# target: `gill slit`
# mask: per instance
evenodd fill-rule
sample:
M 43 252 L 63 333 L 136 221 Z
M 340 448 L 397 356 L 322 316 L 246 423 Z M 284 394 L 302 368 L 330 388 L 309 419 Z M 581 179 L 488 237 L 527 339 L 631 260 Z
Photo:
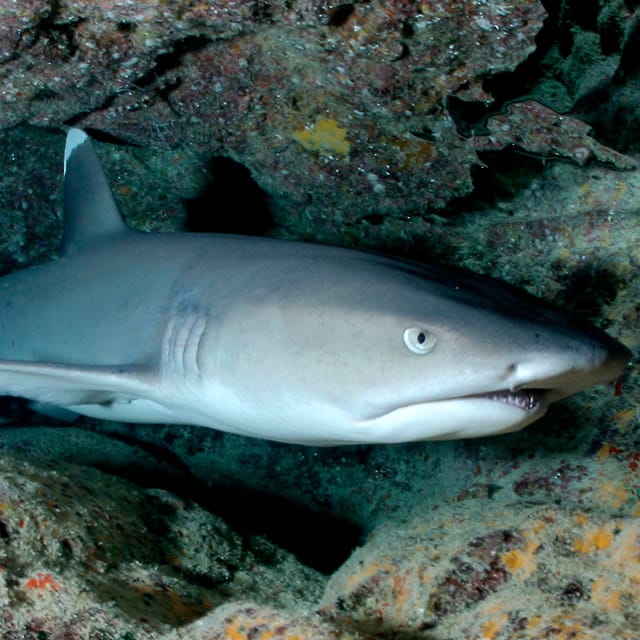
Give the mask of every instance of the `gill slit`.
M 184 378 L 191 374 L 200 377 L 199 354 L 203 335 L 206 328 L 207 318 L 206 314 L 193 308 L 187 309 L 173 309 L 169 315 L 163 341 L 162 358 L 162 370 L 168 370 Z

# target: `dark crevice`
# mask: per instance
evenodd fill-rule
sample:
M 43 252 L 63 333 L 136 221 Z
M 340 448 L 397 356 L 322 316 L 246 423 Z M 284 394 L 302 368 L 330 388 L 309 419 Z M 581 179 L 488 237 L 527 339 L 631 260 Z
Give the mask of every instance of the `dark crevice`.
M 143 88 L 157 83 L 158 79 L 168 72 L 179 67 L 185 55 L 202 50 L 212 42 L 212 38 L 205 36 L 188 36 L 184 38 L 176 41 L 173 45 L 171 51 L 158 55 L 155 59 L 155 63 L 148 71 L 133 82 L 132 86 L 139 88 Z
M 85 127 L 84 130 L 92 139 L 102 143 L 119 146 L 134 147 L 138 147 L 141 146 L 117 136 L 101 130 L 95 129 L 91 127 Z
M 620 51 L 624 38 L 624 32 L 620 24 L 612 19 L 609 19 L 606 24 L 602 24 L 599 30 L 601 51 L 604 56 L 616 55 Z
M 627 35 L 623 43 L 619 66 L 613 80 L 616 85 L 633 78 L 640 76 L 640 14 L 633 21 L 628 30 Z
M 598 15 L 600 11 L 600 0 L 565 0 L 561 5 L 559 13 L 559 22 L 563 32 L 569 32 L 574 25 L 579 27 L 583 30 L 596 32 L 598 29 Z
M 358 545 L 362 543 L 364 532 L 360 527 L 328 512 L 315 511 L 296 504 L 286 499 L 249 489 L 208 486 L 197 502 L 224 519 L 232 528 L 245 538 L 262 536 L 291 553 L 302 563 L 326 575 L 333 573 L 348 559 Z
M 117 97 L 118 94 L 113 94 L 108 96 L 97 106 L 93 110 L 81 111 L 63 121 L 64 125 L 72 127 L 80 123 L 92 113 L 105 110 L 112 106 Z
M 640 84 L 640 17 L 636 17 L 629 27 L 623 44 L 618 68 L 612 79 L 604 78 L 602 83 L 576 101 L 573 111 L 579 118 L 591 125 L 593 131 L 592 135 L 604 144 L 623 153 L 634 153 L 640 149 L 640 124 L 637 117 L 637 102 L 635 98 Z
M 603 318 L 602 310 L 612 303 L 616 298 L 623 285 L 621 277 L 611 270 L 604 267 L 596 268 L 592 265 L 586 265 L 561 277 L 559 281 L 563 288 L 561 294 L 557 300 L 558 304 L 576 314 L 592 320 Z M 604 329 L 611 322 L 605 317 L 600 327 Z
M 401 33 L 404 38 L 412 38 L 415 34 L 415 28 L 413 24 L 408 20 L 404 20 L 402 23 Z
M 251 7 L 251 16 L 254 21 L 258 23 L 273 23 L 273 10 L 272 3 L 268 0 L 254 0 L 254 1 Z
M 532 54 L 512 71 L 486 76 L 483 81 L 483 89 L 494 98 L 489 105 L 479 102 L 464 101 L 452 95 L 447 99 L 447 109 L 454 120 L 460 134 L 466 137 L 486 134 L 486 119 L 503 112 L 510 103 L 533 98 L 556 111 L 562 111 L 555 105 L 546 103 L 543 96 L 536 93 L 536 89 L 547 74 L 552 72 L 549 54 L 554 51 L 565 59 L 574 53 L 574 37 L 576 24 L 582 30 L 599 34 L 601 41 L 601 52 L 602 56 L 611 55 L 621 50 L 621 58 L 619 67 L 613 79 L 603 77 L 602 84 L 586 95 L 578 98 L 570 112 L 593 126 L 595 137 L 608 145 L 620 150 L 620 112 L 613 118 L 609 112 L 604 116 L 598 116 L 598 112 L 610 109 L 612 90 L 640 74 L 640 67 L 637 62 L 640 57 L 640 19 L 636 18 L 629 27 L 626 36 L 622 31 L 620 25 L 612 19 L 606 25 L 598 24 L 600 9 L 598 0 L 576 3 L 569 2 L 561 4 L 552 0 L 545 0 L 543 4 L 548 15 L 535 39 L 536 47 Z M 611 135 L 607 138 L 607 124 L 617 122 Z
M 162 76 L 179 67 L 182 62 L 182 58 L 187 54 L 201 50 L 213 41 L 210 37 L 203 36 L 188 36 L 180 40 L 176 41 L 170 51 L 157 56 L 153 66 L 141 76 L 131 82 L 128 87 L 106 97 L 101 104 L 89 111 L 80 112 L 64 121 L 64 125 L 73 126 L 79 123 L 92 113 L 104 111 L 112 106 L 121 94 L 127 90 L 143 92 L 145 90 L 150 91 L 163 101 L 167 102 L 171 92 L 175 90 L 181 83 L 180 78 L 173 78 L 165 82 L 160 82 Z M 100 138 L 100 134 L 94 137 Z
M 338 27 L 346 23 L 355 10 L 355 5 L 352 3 L 345 3 L 336 5 L 328 9 L 326 13 L 326 25 L 334 27 Z
M 331 574 L 346 561 L 353 551 L 362 541 L 363 531 L 359 526 L 337 517 L 328 511 L 313 510 L 277 496 L 246 487 L 225 485 L 214 483 L 206 484 L 192 474 L 187 464 L 168 448 L 121 434 L 110 433 L 109 437 L 145 451 L 156 459 L 164 472 L 151 472 L 147 469 L 135 468 L 130 465 L 121 468 L 110 465 L 106 467 L 95 466 L 106 473 L 124 477 L 140 486 L 151 488 L 162 488 L 175 494 L 187 501 L 192 501 L 222 519 L 248 542 L 256 536 L 261 536 L 297 557 L 300 562 L 326 575 Z
M 503 113 L 510 104 L 529 99 L 534 99 L 560 113 L 567 112 L 592 126 L 592 136 L 605 145 L 623 153 L 632 153 L 640 149 L 640 124 L 637 117 L 637 101 L 633 99 L 640 86 L 640 16 L 636 15 L 623 30 L 618 14 L 606 17 L 598 0 L 559 2 L 555 0 L 542 0 L 548 15 L 536 37 L 536 50 L 513 71 L 487 76 L 483 82 L 483 89 L 495 99 L 489 104 L 462 100 L 454 95 L 447 98 L 446 107 L 462 136 L 469 137 L 488 134 L 486 123 L 490 117 Z M 552 80 L 563 85 L 565 58 L 573 57 L 565 62 L 570 68 L 579 62 L 572 59 L 581 53 L 574 39 L 577 32 L 598 34 L 600 38 L 600 51 L 596 53 L 602 58 L 621 52 L 619 66 L 613 78 L 603 75 L 600 84 L 571 103 L 555 104 L 552 91 L 545 93 L 545 81 Z M 490 154 L 479 154 L 485 165 L 474 172 L 475 191 L 464 203 L 478 199 L 482 203 L 496 199 L 491 193 L 494 189 L 503 198 L 509 198 L 514 187 L 524 179 L 527 171 L 540 172 L 542 159 L 529 158 L 524 150 L 513 148 Z M 566 85 L 567 97 L 571 92 L 571 86 Z M 515 167 L 507 166 L 512 161 Z
M 41 17 L 35 25 L 20 32 L 18 39 L 18 48 L 29 49 L 41 44 L 49 45 L 45 50 L 44 57 L 47 58 L 47 51 L 51 59 L 67 61 L 72 58 L 78 48 L 75 38 L 75 32 L 80 19 L 72 23 L 66 22 L 59 22 L 61 2 L 54 0 L 49 4 L 49 11 Z
M 544 59 L 557 41 L 560 34 L 558 24 L 559 13 L 557 3 L 552 0 L 546 0 L 542 2 L 547 14 L 541 29 L 535 37 L 535 49 L 527 58 L 518 65 L 514 71 L 495 74 L 486 77 L 483 82 L 483 89 L 492 95 L 495 101 L 492 106 L 494 110 L 500 112 L 506 103 L 522 98 L 530 93 L 539 82 Z
M 118 23 L 116 28 L 118 32 L 123 33 L 132 33 L 136 31 L 136 25 L 137 24 L 125 21 L 122 21 Z
M 193 474 L 188 464 L 168 446 L 142 440 L 131 433 L 97 431 L 103 435 L 147 455 L 135 454 L 141 463 L 134 465 L 124 461 L 121 465 L 116 461 L 96 463 L 92 461 L 91 466 L 106 474 L 123 478 L 143 488 L 166 490 L 189 503 L 194 503 L 221 519 L 242 537 L 246 548 L 253 548 L 255 536 L 261 537 L 293 555 L 302 563 L 325 575 L 333 573 L 349 558 L 355 548 L 362 543 L 364 531 L 359 525 L 334 515 L 329 509 L 305 507 L 288 499 L 243 486 L 238 483 L 206 482 Z M 95 433 L 90 419 L 80 417 L 73 426 Z M 60 425 L 59 421 L 39 415 L 34 425 L 40 428 L 44 424 Z M 14 455 L 33 457 L 29 449 L 16 449 L 15 444 L 11 450 Z M 72 454 L 67 461 L 77 465 L 84 465 L 81 459 L 74 459 Z M 4 537 L 0 519 L 0 540 Z M 4 425 L 4 429 L 12 429 L 12 425 Z M 3 398 L 9 403 L 15 399 Z M 17 429 L 25 428 L 16 424 Z
M 478 102 L 464 101 L 454 96 L 449 96 L 447 100 L 447 110 L 455 122 L 460 135 L 467 137 L 486 133 L 486 122 L 489 117 L 501 113 L 510 102 L 525 99 L 540 81 L 542 62 L 558 38 L 558 8 L 553 0 L 547 0 L 542 2 L 548 14 L 541 29 L 535 38 L 535 49 L 515 70 L 486 76 L 483 81 L 483 89 L 493 97 L 493 101 L 489 104 Z
M 480 102 L 474 101 L 465 101 L 455 96 L 448 96 L 445 102 L 447 111 L 456 124 L 458 133 L 466 138 L 479 135 L 486 135 L 488 131 L 486 126 L 486 122 L 490 115 L 496 114 L 495 105 L 490 106 Z
M 405 42 L 401 43 L 401 50 L 399 54 L 399 55 L 394 58 L 394 61 L 399 61 L 410 57 L 410 55 L 411 55 L 409 46 L 405 43 L 403 43 Z
M 34 414 L 30 407 L 30 401 L 24 398 L 19 398 L 11 396 L 6 396 L 2 395 L 0 398 L 0 415 L 3 423 L 10 421 L 18 421 L 24 423 L 29 421 L 29 420 Z
M 253 179 L 248 169 L 243 165 L 228 158 L 217 156 L 210 159 L 207 167 L 209 179 L 196 197 L 183 201 L 187 215 L 186 226 L 189 231 L 204 232 L 232 233 L 250 235 L 263 235 L 274 227 L 274 221 L 269 208 L 267 195 Z
M 474 187 L 471 193 L 463 197 L 453 200 L 450 204 L 450 211 L 455 212 L 493 208 L 499 202 L 508 202 L 529 185 L 533 179 L 544 171 L 544 160 L 524 153 L 514 145 L 499 151 L 481 152 L 477 153 L 481 163 L 472 168 L 471 175 Z
M 430 142 L 437 142 L 437 137 L 431 128 L 426 125 L 419 129 L 415 129 L 410 131 L 411 135 L 423 140 Z

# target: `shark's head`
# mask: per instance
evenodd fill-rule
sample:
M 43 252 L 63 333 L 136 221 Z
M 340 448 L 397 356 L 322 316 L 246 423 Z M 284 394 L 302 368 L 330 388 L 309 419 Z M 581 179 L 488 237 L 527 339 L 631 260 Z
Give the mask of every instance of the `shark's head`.
M 404 441 L 474 437 L 521 429 L 544 415 L 550 403 L 598 383 L 608 383 L 620 375 L 630 355 L 628 350 L 605 333 L 509 285 L 465 271 L 452 270 L 336 249 L 332 256 L 320 255 L 315 247 L 292 243 L 291 251 L 306 251 L 306 258 L 298 257 L 294 271 L 286 245 L 279 259 L 257 262 L 242 299 L 227 305 L 226 318 L 207 340 L 213 353 L 216 344 L 228 345 L 209 360 L 213 378 L 227 381 L 226 387 L 216 389 L 215 397 L 219 407 L 221 397 L 233 408 L 232 429 L 252 434 L 240 426 L 257 422 L 254 413 L 260 413 L 274 440 L 324 444 Z

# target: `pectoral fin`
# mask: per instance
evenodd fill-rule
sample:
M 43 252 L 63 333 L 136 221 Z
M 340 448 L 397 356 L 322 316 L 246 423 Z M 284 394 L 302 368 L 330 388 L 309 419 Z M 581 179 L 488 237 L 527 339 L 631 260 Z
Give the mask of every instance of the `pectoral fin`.
M 132 365 L 116 366 L 82 366 L 44 362 L 31 362 L 7 360 L 0 360 L 0 394 L 28 398 L 44 405 L 51 405 L 70 408 L 75 405 L 106 405 L 129 402 L 148 395 L 153 385 L 153 374 L 150 369 Z

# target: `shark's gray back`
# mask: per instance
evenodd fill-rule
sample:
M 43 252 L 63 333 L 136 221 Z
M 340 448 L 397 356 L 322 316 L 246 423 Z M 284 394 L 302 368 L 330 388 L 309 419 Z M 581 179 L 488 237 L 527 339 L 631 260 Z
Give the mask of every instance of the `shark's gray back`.
M 272 240 L 247 237 L 210 234 L 148 234 L 127 230 L 117 236 L 49 263 L 13 273 L 0 279 L 0 359 L 66 363 L 77 365 L 155 365 L 160 353 L 160 343 L 170 317 L 197 305 L 199 314 L 207 316 L 210 326 L 224 319 L 225 310 L 254 295 L 261 296 L 288 279 L 302 280 L 314 274 L 295 271 L 305 265 L 320 278 L 327 277 L 343 263 L 367 262 L 366 254 L 294 242 L 278 242 L 280 251 L 274 253 Z M 298 288 L 292 295 L 305 293 Z M 335 279 L 327 284 L 339 286 Z

